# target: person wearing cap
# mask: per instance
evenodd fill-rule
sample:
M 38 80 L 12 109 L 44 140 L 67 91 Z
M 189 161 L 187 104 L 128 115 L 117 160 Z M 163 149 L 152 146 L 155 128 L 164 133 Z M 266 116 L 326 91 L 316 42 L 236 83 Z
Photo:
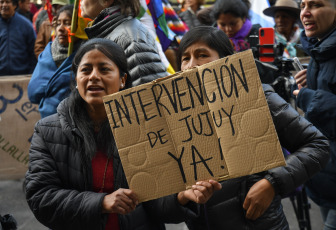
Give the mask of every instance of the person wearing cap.
M 297 23 L 298 19 L 299 21 L 300 10 L 296 1 L 294 0 L 277 0 L 275 5 L 265 9 L 263 12 L 266 15 L 274 18 L 275 24 L 275 39 L 278 44 L 283 44 L 284 50 L 282 56 L 289 58 L 299 56 L 305 56 L 303 50 L 296 45 L 300 42 L 300 34 L 302 30 Z
M 323 230 L 336 230 L 336 0 L 320 0 L 316 1 L 306 0 L 302 0 L 300 18 L 305 30 L 301 33 L 301 43 L 304 49 L 311 57 L 308 68 L 299 72 L 294 76 L 299 89 L 292 93 L 297 96 L 296 101 L 298 106 L 305 113 L 305 117 L 319 129 L 330 140 L 330 159 L 326 167 L 314 176 L 306 183 L 307 193 L 312 200 L 319 205 L 325 225 Z
M 49 42 L 53 40 L 55 32 L 52 26 L 52 22 L 49 21 L 49 18 L 46 14 L 45 18 L 46 17 L 45 19 L 40 26 L 36 39 L 34 50 L 36 58 L 38 58 L 39 54 L 43 51 Z M 51 5 L 52 3 L 52 16 L 56 16 L 58 12 L 61 7 L 66 5 L 69 4 L 69 0 L 52 0 Z
M 33 71 L 36 64 L 36 59 L 33 52 L 36 36 L 31 22 L 26 18 L 20 14 L 15 11 L 18 6 L 18 0 L 0 0 L 0 70 L 0 76 L 13 75 L 31 74 Z

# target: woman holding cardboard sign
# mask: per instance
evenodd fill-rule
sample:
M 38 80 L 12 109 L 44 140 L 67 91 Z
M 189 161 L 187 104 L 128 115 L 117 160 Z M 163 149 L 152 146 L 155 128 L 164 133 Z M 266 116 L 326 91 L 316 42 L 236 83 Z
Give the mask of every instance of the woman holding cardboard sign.
M 156 218 L 162 207 L 155 205 L 155 200 L 139 204 L 136 195 L 128 186 L 104 107 L 102 97 L 127 88 L 131 85 L 131 79 L 128 73 L 126 57 L 122 48 L 112 41 L 105 39 L 92 39 L 80 47 L 73 60 L 72 69 L 75 74 L 76 88 L 73 88 L 70 97 L 62 101 L 58 107 L 57 113 L 41 120 L 36 125 L 34 135 L 32 139 L 29 157 L 30 161 L 25 183 L 27 201 L 36 218 L 44 225 L 54 230 L 59 229 L 79 229 L 83 230 L 102 229 L 113 229 L 130 230 L 134 229 L 155 230 L 165 229 L 162 222 L 174 222 L 183 221 L 185 207 L 170 208 L 169 214 L 161 218 Z M 213 183 L 219 190 L 220 184 L 214 181 L 200 182 L 190 190 L 183 193 L 181 204 L 188 199 L 198 202 L 206 202 L 213 192 Z M 167 203 L 171 203 L 169 197 L 162 199 Z
M 26 197 L 29 205 L 37 219 L 46 226 L 52 229 L 145 229 L 164 229 L 164 225 L 149 217 L 146 212 L 143 204 L 138 205 L 137 197 L 128 187 L 105 111 L 102 96 L 117 92 L 131 85 L 131 79 L 128 74 L 126 57 L 121 47 L 109 40 L 101 39 L 93 39 L 81 46 L 73 60 L 72 69 L 74 73 L 77 86 L 72 91 L 70 97 L 61 102 L 57 113 L 39 121 L 36 126 L 34 135 L 31 143 L 29 169 L 26 175 Z
M 176 197 L 177 201 L 185 200 L 185 203 L 195 215 L 187 217 L 185 221 L 190 229 L 275 229 L 289 229 L 281 204 L 281 197 L 291 192 L 298 186 L 306 181 L 314 174 L 323 168 L 327 162 L 329 157 L 328 153 L 329 147 L 327 140 L 314 126 L 302 117 L 267 85 L 263 85 L 264 91 L 273 120 L 281 145 L 292 153 L 286 160 L 287 165 L 259 173 L 221 182 L 222 189 L 214 192 L 213 196 L 203 205 L 198 205 L 192 202 L 187 202 L 188 198 L 184 196 L 186 192 L 179 193 Z M 197 27 L 186 33 L 181 41 L 178 56 L 182 70 L 201 65 L 224 57 L 233 54 L 233 49 L 228 38 L 223 31 L 210 27 Z

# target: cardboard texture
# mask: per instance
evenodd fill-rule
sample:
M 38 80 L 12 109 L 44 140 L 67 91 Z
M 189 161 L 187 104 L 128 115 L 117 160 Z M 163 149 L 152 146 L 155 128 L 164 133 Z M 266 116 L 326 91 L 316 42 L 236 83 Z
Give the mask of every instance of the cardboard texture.
M 259 77 L 251 51 L 245 51 L 225 58 L 142 85 L 103 98 L 111 127 L 113 132 L 130 189 L 135 191 L 141 202 L 180 192 L 193 185 L 197 181 L 213 178 L 219 180 L 223 180 L 251 174 L 277 167 L 285 164 L 283 155 L 263 91 Z
M 38 106 L 30 102 L 27 95 L 27 87 L 31 76 L 11 76 L 9 77 L 0 77 L 0 180 L 11 180 L 24 178 L 28 165 L 30 141 L 33 134 L 35 123 L 40 119 L 40 115 L 38 111 Z

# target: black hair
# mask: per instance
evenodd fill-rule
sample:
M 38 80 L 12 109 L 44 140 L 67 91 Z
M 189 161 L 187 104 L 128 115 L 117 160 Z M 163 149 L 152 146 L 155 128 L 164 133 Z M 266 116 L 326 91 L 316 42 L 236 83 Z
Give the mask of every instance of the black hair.
M 17 8 L 18 6 L 19 0 L 12 0 L 12 4 L 16 6 Z
M 234 53 L 233 47 L 227 35 L 223 31 L 211 26 L 200 26 L 193 28 L 184 35 L 180 43 L 177 55 L 178 68 L 182 67 L 181 66 L 181 60 L 182 56 L 186 49 L 192 45 L 197 42 L 203 42 L 209 46 L 212 49 L 217 51 L 220 58 L 230 55 Z
M 115 5 L 119 5 L 121 9 L 121 13 L 124 15 L 131 15 L 134 17 L 138 16 L 138 15 L 140 12 L 140 1 L 138 0 L 114 0 L 113 4 L 112 2 L 112 6 Z
M 128 68 L 127 59 L 123 49 L 116 43 L 108 39 L 99 38 L 95 38 L 89 40 L 82 45 L 81 46 L 77 52 L 73 60 L 72 65 L 72 70 L 75 75 L 76 76 L 79 63 L 81 62 L 83 56 L 88 52 L 95 49 L 100 51 L 101 52 L 111 60 L 118 66 L 120 74 L 120 77 L 123 77 L 126 73 L 127 75 L 125 87 L 126 88 L 132 87 L 131 86 L 131 76 L 129 75 Z
M 249 13 L 250 4 L 249 1 L 239 0 L 217 0 L 214 5 L 213 10 L 213 17 L 217 20 L 221 14 L 227 14 L 229 13 L 236 17 L 239 17 L 243 19 L 246 18 L 250 18 Z
M 71 4 L 67 5 L 65 5 L 61 7 L 57 13 L 56 18 L 58 18 L 62 12 L 66 12 L 68 16 L 72 17 L 73 13 L 74 6 Z
M 76 139 L 74 144 L 85 154 L 86 159 L 89 163 L 98 149 L 104 150 L 109 158 L 112 156 L 114 157 L 118 157 L 117 149 L 109 123 L 107 118 L 101 125 L 98 133 L 95 133 L 94 128 L 94 123 L 90 118 L 86 110 L 87 106 L 85 101 L 80 95 L 78 91 L 73 85 L 69 99 L 70 114 L 75 122 L 76 126 L 82 134 L 83 142 L 79 137 Z M 100 38 L 95 38 L 89 40 L 78 49 L 72 63 L 72 70 L 76 77 L 78 68 L 83 56 L 88 52 L 92 50 L 98 50 L 101 52 L 111 60 L 118 66 L 121 78 L 127 73 L 126 88 L 131 87 L 131 79 L 127 69 L 127 60 L 123 50 L 120 46 L 111 40 Z

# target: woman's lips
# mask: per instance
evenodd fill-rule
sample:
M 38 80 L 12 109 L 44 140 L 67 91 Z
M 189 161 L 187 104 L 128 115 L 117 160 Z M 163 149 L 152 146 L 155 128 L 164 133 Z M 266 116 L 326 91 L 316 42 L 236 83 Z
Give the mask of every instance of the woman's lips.
M 303 23 L 306 30 L 310 30 L 314 29 L 314 28 L 316 24 L 313 22 L 305 22 Z

